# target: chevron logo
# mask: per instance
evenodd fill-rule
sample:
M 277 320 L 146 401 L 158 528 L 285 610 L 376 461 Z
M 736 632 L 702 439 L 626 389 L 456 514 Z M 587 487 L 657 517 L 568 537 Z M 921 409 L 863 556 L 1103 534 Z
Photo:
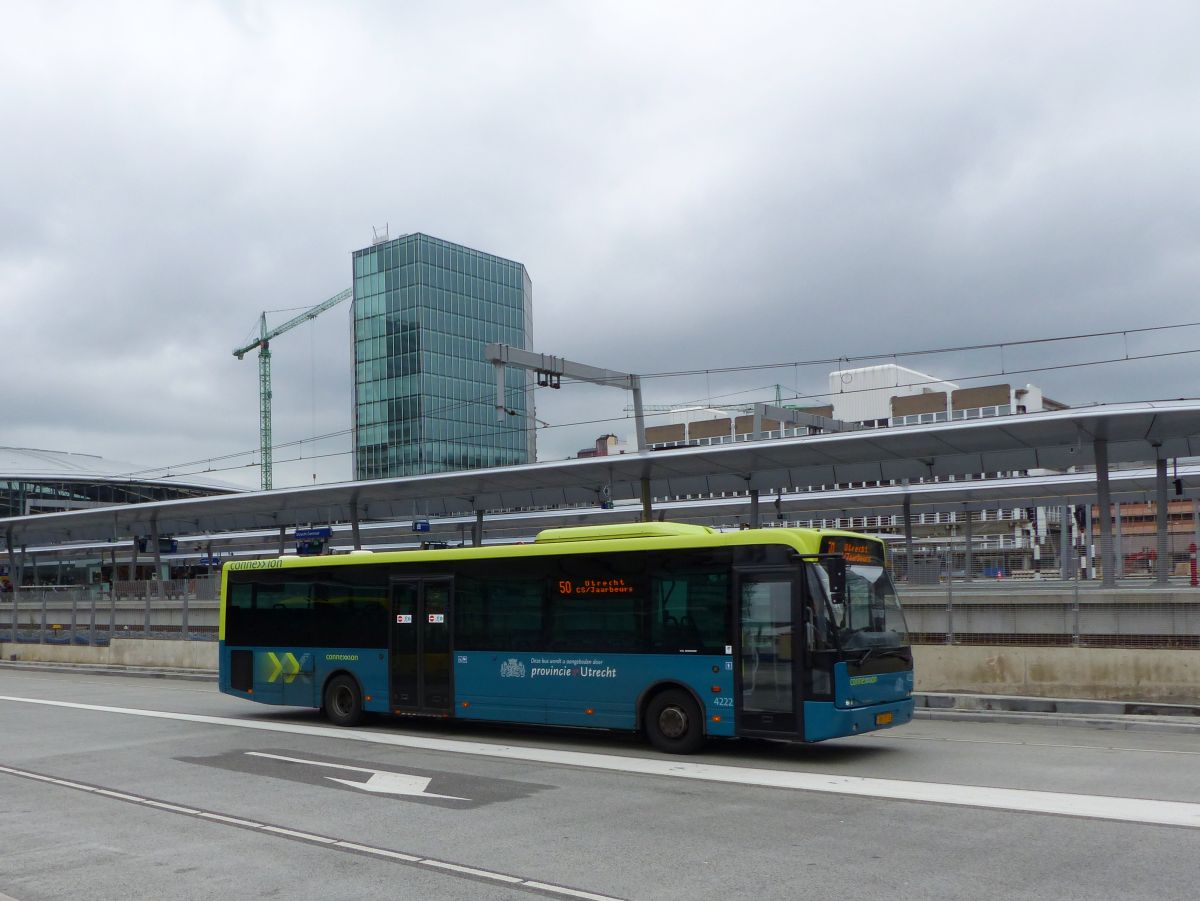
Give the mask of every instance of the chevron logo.
M 282 675 L 286 684 L 290 684 L 294 681 L 300 670 L 300 663 L 292 652 L 287 652 L 280 657 L 273 652 L 265 652 L 269 668 L 267 676 L 267 682 L 274 682 Z

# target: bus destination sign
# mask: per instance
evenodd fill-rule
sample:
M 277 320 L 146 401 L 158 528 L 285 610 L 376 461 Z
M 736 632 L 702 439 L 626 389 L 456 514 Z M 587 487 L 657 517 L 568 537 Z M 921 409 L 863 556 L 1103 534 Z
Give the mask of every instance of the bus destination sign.
M 622 578 L 598 578 L 596 579 L 565 579 L 557 581 L 559 596 L 567 596 L 627 595 L 634 593 L 634 587 Z
M 821 546 L 821 554 L 838 554 L 844 557 L 846 563 L 884 566 L 883 545 L 878 542 L 839 536 L 827 536 L 822 539 Z

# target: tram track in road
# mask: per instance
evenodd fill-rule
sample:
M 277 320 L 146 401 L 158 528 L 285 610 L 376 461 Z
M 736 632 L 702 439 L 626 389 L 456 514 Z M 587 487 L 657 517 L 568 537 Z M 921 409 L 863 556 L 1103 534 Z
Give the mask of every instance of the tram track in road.
M 472 866 L 455 862 L 285 827 L 277 824 L 222 813 L 23 769 L 0 764 L 0 774 L 76 791 L 141 807 L 188 817 L 222 826 L 252 831 L 304 844 L 389 862 L 397 865 L 439 872 L 450 877 L 466 880 L 485 886 L 521 891 L 533 896 L 571 901 L 624 901 L 619 897 Z
M 1150 825 L 1200 828 L 1200 803 L 1182 801 L 879 778 L 789 770 L 776 770 L 700 762 L 686 758 L 639 757 L 497 744 L 272 721 L 251 720 L 0 695 L 0 702 L 48 706 L 90 713 L 145 717 L 226 728 L 238 728 L 475 756 L 524 763 L 536 763 L 622 773 L 632 775 L 911 802 Z

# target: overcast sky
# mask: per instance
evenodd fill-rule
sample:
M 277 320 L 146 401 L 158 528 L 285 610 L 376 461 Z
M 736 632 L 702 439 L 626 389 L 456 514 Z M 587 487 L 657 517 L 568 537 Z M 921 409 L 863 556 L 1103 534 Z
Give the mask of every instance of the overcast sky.
M 6 383 L 0 445 L 83 452 L 160 467 L 257 449 L 257 363 L 230 354 L 255 329 L 260 311 L 308 307 L 350 285 L 350 253 L 386 224 L 392 236 L 420 231 L 524 262 L 533 280 L 536 350 L 643 374 L 828 359 L 1151 326 L 1200 321 L 1200 6 L 1194 3 L 470 3 L 0 2 L 0 303 Z M 995 377 L 997 371 L 1200 348 L 1200 328 L 1093 341 L 899 360 L 960 383 L 1032 382 L 1069 404 L 1200 396 L 1200 355 Z M 338 438 L 276 450 L 276 486 L 350 479 L 351 355 L 347 304 L 273 342 L 275 443 L 341 432 Z M 623 412 L 627 399 L 611 389 L 569 388 L 537 392 L 541 457 L 564 458 L 606 431 L 632 435 Z M 647 404 L 713 398 L 745 402 L 823 392 L 829 364 L 647 381 Z M 257 487 L 259 473 L 247 455 L 208 464 L 216 477 Z

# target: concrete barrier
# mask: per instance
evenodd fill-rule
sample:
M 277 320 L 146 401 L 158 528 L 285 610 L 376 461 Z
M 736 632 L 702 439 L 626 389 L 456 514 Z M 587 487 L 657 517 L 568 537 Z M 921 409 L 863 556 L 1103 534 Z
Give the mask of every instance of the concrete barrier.
M 914 649 L 917 692 L 964 692 L 1044 697 L 1137 701 L 1182 704 L 1200 704 L 1200 650 L 1061 647 L 915 645 Z
M 85 646 L 32 644 L 0 642 L 0 659 L 11 661 L 97 665 L 213 671 L 218 667 L 218 644 L 214 641 L 198 641 L 114 638 L 108 646 L 96 647 Z

